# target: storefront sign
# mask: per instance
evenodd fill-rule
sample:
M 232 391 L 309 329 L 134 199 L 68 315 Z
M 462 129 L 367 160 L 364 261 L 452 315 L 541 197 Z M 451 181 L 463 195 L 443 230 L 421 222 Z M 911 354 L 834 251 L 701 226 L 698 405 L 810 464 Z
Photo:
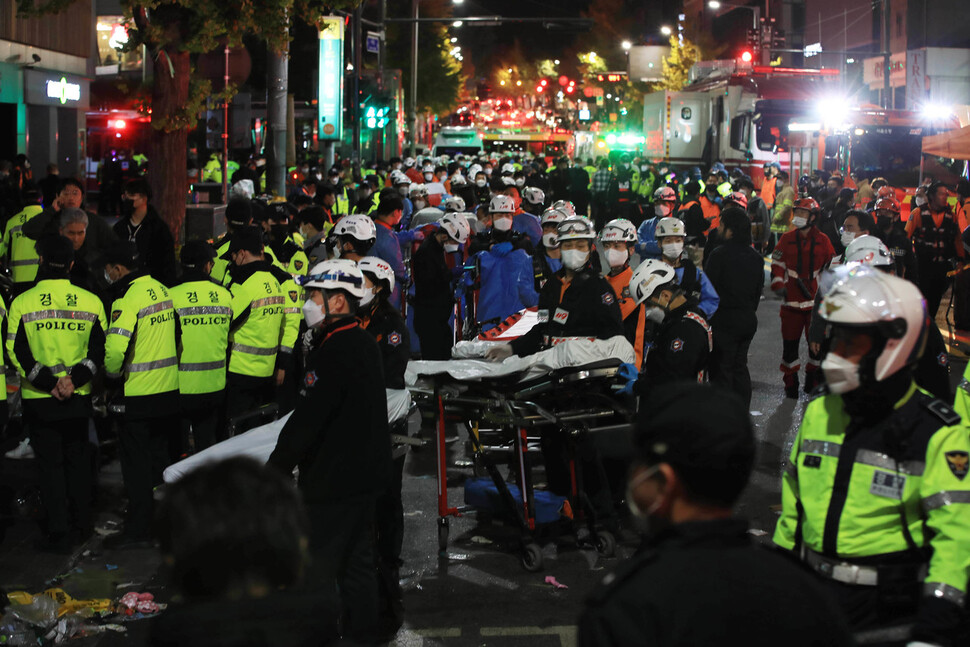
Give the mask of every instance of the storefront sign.
M 81 85 L 68 82 L 64 76 L 59 80 L 48 80 L 46 84 L 47 86 L 47 94 L 48 98 L 57 99 L 61 104 L 65 104 L 69 102 L 76 102 L 80 100 L 81 92 Z
M 318 140 L 341 140 L 342 131 L 344 60 L 343 52 L 344 22 L 342 18 L 336 17 L 323 18 L 323 25 L 319 32 L 319 83 L 318 112 Z
M 30 70 L 24 70 L 25 103 L 32 105 L 51 105 L 60 107 L 81 108 L 88 108 L 90 99 L 89 80 L 72 75 L 61 74 L 54 71 Z

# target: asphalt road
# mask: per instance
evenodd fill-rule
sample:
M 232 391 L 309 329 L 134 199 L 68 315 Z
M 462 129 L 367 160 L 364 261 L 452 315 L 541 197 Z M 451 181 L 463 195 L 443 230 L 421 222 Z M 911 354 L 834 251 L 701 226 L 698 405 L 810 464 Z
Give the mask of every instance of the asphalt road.
M 427 645 L 567 647 L 575 644 L 575 624 L 587 595 L 607 573 L 633 552 L 638 537 L 628 530 L 621 531 L 615 557 L 605 558 L 567 536 L 542 544 L 544 570 L 528 573 L 520 563 L 518 533 L 512 528 L 469 515 L 451 520 L 447 550 L 438 551 L 437 508 L 434 445 L 408 454 L 404 479 L 405 529 L 402 576 L 407 619 L 394 644 L 410 646 Z M 105 553 L 94 538 L 71 557 L 48 555 L 33 548 L 39 535 L 35 521 L 29 519 L 29 498 L 15 509 L 4 510 L 5 534 L 0 545 L 0 589 L 38 591 L 56 583 L 76 598 L 117 597 L 126 591 L 151 591 L 163 602 L 171 595 L 159 570 L 160 558 L 154 550 Z M 803 395 L 798 401 L 784 399 L 779 366 L 781 347 L 778 301 L 770 295 L 759 308 L 759 329 L 751 348 L 750 365 L 754 390 L 751 410 L 758 440 L 758 462 L 752 479 L 737 512 L 750 520 L 753 535 L 767 541 L 776 523 L 782 467 L 808 399 Z M 463 436 L 447 443 L 449 471 L 448 490 L 450 502 L 462 504 L 464 479 L 473 474 Z M 101 526 L 118 520 L 121 481 L 117 461 L 109 458 L 102 472 Z M 37 477 L 34 462 L 3 460 L 0 475 L 5 498 L 13 491 L 28 492 Z M 127 635 L 109 633 L 72 642 L 77 645 L 144 645 L 148 621 L 127 622 Z M 415 432 L 427 438 L 431 433 L 416 416 L 412 421 Z M 965 364 L 955 360 L 951 377 L 956 384 Z M 562 588 L 546 582 L 551 575 Z M 540 469 L 535 478 L 544 479 Z

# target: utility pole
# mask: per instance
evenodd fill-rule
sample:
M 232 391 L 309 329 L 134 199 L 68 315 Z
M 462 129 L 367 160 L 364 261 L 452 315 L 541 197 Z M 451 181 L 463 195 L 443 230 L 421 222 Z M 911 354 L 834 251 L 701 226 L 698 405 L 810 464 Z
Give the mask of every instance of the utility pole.
M 411 73 L 411 90 L 409 100 L 410 144 L 410 156 L 414 158 L 416 154 L 417 132 L 417 125 L 418 121 L 417 110 L 417 90 L 418 58 L 419 0 L 412 0 L 412 18 L 414 21 L 411 26 L 412 30 Z
M 267 119 L 269 123 L 266 182 L 265 192 L 285 197 L 287 109 L 288 77 L 288 46 L 284 45 L 282 50 L 277 51 L 271 47 L 268 53 L 267 78 Z M 286 36 L 284 42 L 288 42 L 288 24 L 281 26 Z
M 361 152 L 361 136 L 360 91 L 360 81 L 362 70 L 362 26 L 361 21 L 363 8 L 359 5 L 354 11 L 352 18 L 353 24 L 353 51 L 352 55 L 354 64 L 352 99 L 353 133 L 353 170 L 356 178 L 360 176 Z
M 891 55 L 889 37 L 889 0 L 882 0 L 882 10 L 883 14 L 882 19 L 882 38 L 884 61 L 884 69 L 883 108 L 888 109 L 891 107 L 890 97 L 891 91 L 890 83 L 891 61 Z

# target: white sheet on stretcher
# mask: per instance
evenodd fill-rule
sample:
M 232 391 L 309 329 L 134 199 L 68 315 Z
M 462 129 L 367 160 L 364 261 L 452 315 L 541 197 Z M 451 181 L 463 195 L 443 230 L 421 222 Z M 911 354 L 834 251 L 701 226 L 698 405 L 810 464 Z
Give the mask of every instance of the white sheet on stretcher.
M 167 483 L 172 483 L 199 466 L 238 456 L 250 457 L 262 463 L 266 462 L 276 446 L 278 437 L 292 413 L 288 413 L 281 418 L 216 444 L 168 467 L 163 473 L 163 480 Z M 410 409 L 411 401 L 410 393 L 405 389 L 399 390 L 386 389 L 388 417 L 390 424 L 406 417 Z
M 625 363 L 635 363 L 634 348 L 624 336 L 617 336 L 607 340 L 568 340 L 554 347 L 526 357 L 512 356 L 499 363 L 481 359 L 455 359 L 444 361 L 410 361 L 405 372 L 405 381 L 408 386 L 415 386 L 421 377 L 446 373 L 455 379 L 472 381 L 521 373 L 522 380 L 536 377 L 557 369 L 580 366 L 607 359 L 615 358 Z M 460 342 L 466 345 L 463 354 L 475 348 L 480 350 L 479 357 L 495 342 Z

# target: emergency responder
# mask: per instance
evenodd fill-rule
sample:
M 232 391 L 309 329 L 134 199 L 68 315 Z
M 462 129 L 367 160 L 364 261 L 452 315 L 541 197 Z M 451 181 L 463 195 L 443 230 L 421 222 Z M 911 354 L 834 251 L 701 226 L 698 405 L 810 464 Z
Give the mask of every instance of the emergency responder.
M 535 287 L 536 291 L 541 291 L 542 286 L 549 280 L 552 275 L 560 271 L 562 267 L 561 252 L 559 245 L 557 232 L 558 224 L 567 218 L 566 214 L 559 210 L 550 208 L 543 213 L 540 221 L 543 233 L 540 245 L 532 257 L 536 282 Z
M 676 217 L 670 216 L 659 220 L 655 233 L 658 245 L 661 250 L 661 260 L 675 269 L 676 279 L 688 297 L 696 301 L 706 317 L 712 316 L 718 308 L 719 297 L 704 272 L 691 262 L 684 250 L 686 231 L 683 221 Z
M 769 212 L 774 207 L 776 192 L 776 179 L 781 170 L 780 165 L 776 162 L 767 162 L 764 166 L 764 172 L 765 178 L 763 182 L 759 196 L 764 202 Z
M 197 240 L 186 243 L 180 251 L 182 274 L 181 282 L 170 290 L 179 325 L 179 388 L 184 440 L 191 429 L 195 452 L 201 451 L 224 437 L 222 419 L 225 408 L 226 384 L 226 364 L 229 330 L 232 319 L 232 296 L 228 290 L 211 279 L 210 272 L 215 256 L 215 250 L 206 242 Z
M 421 357 L 426 360 L 450 360 L 454 334 L 449 324 L 455 305 L 453 281 L 461 275 L 462 268 L 460 260 L 454 268 L 449 267 L 445 256 L 455 254 L 470 238 L 470 227 L 463 214 L 445 214 L 439 222 L 439 228 L 424 239 L 412 257 L 412 272 L 415 291 L 413 303 L 415 333 L 419 341 Z
M 828 238 L 813 226 L 819 210 L 818 202 L 811 198 L 801 198 L 794 203 L 792 224 L 795 228 L 780 237 L 772 255 L 771 272 L 771 290 L 782 298 L 780 313 L 782 328 L 783 350 L 781 368 L 787 398 L 798 398 L 798 373 L 801 367 L 799 361 L 799 341 L 803 334 L 807 337 L 820 273 L 830 262 L 835 252 Z M 806 366 L 804 390 L 809 394 L 819 382 L 818 368 L 821 357 L 809 347 L 809 359 Z
M 492 218 L 491 227 L 486 231 L 476 235 L 472 239 L 469 249 L 469 255 L 473 255 L 481 251 L 486 251 L 501 243 L 509 243 L 512 248 L 524 250 L 527 254 L 531 255 L 533 251 L 531 240 L 528 236 L 513 229 L 514 222 L 515 204 L 511 197 L 504 195 L 496 195 L 489 203 L 489 212 Z
M 375 223 L 369 216 L 358 214 L 342 217 L 331 231 L 328 241 L 328 246 L 332 248 L 331 257 L 348 259 L 355 262 L 369 253 L 376 240 L 377 232 Z
M 274 255 L 279 266 L 292 276 L 305 275 L 309 269 L 307 256 L 291 232 L 290 223 L 293 208 L 285 202 L 274 202 L 267 205 L 264 211 L 268 228 L 267 237 L 267 242 Z
M 643 219 L 642 215 L 637 206 L 636 195 L 634 189 L 635 184 L 639 181 L 639 171 L 631 167 L 631 156 L 625 153 L 620 158 L 620 162 L 614 170 L 611 182 L 608 200 L 612 207 L 612 212 L 615 217 L 624 218 L 638 225 Z
M 373 220 L 375 224 L 375 242 L 367 254 L 383 259 L 393 268 L 396 280 L 388 296 L 392 307 L 400 310 L 402 297 L 401 290 L 407 283 L 407 273 L 402 255 L 402 246 L 396 230 L 401 220 L 403 213 L 403 203 L 398 196 L 390 195 L 381 199 Z
M 557 231 L 563 267 L 560 273 L 553 275 L 543 287 L 539 297 L 537 325 L 524 335 L 507 344 L 495 344 L 487 353 L 487 359 L 500 360 L 512 355 L 527 356 L 572 337 L 587 337 L 607 339 L 624 334 L 619 306 L 612 286 L 602 277 L 593 264 L 595 231 L 589 220 L 575 215 L 558 224 Z
M 656 232 L 657 225 L 661 219 L 671 216 L 677 208 L 676 193 L 672 187 L 662 186 L 654 192 L 653 216 L 643 221 L 638 229 L 638 240 L 637 251 L 641 259 L 650 258 L 660 258 L 661 250 L 657 243 Z
M 306 506 L 311 528 L 309 549 L 313 560 L 306 581 L 331 593 L 338 589 L 343 608 L 343 638 L 353 644 L 375 644 L 378 632 L 378 599 L 374 552 L 373 527 L 376 498 L 387 489 L 391 474 L 391 452 L 382 357 L 377 341 L 360 326 L 355 316 L 364 293 L 364 277 L 355 264 L 343 258 L 318 264 L 302 282 L 308 298 L 302 308 L 308 329 L 313 330 L 313 350 L 309 354 L 297 407 L 283 428 L 268 463 L 289 477 L 299 464 L 299 486 Z
M 136 243 L 143 267 L 153 278 L 167 286 L 174 285 L 176 278 L 176 264 L 174 252 L 174 239 L 168 226 L 149 203 L 151 191 L 147 181 L 143 178 L 137 178 L 126 182 L 122 199 L 122 217 L 114 226 L 114 231 L 120 240 L 127 240 Z
M 7 354 L 19 374 L 24 416 L 32 447 L 40 467 L 40 493 L 47 515 L 47 536 L 44 549 L 66 552 L 90 535 L 93 523 L 91 501 L 93 485 L 92 450 L 88 435 L 91 412 L 91 381 L 104 361 L 106 318 L 100 298 L 70 283 L 67 277 L 75 254 L 71 242 L 59 236 L 48 236 L 37 243 L 40 260 L 36 284 L 14 299 L 8 316 L 0 300 Z
M 795 191 L 790 185 L 789 176 L 786 171 L 779 171 L 775 177 L 775 184 L 776 192 L 775 201 L 772 211 L 771 228 L 772 236 L 771 243 L 767 252 L 771 252 L 781 235 L 785 233 L 790 229 L 794 202 L 796 198 Z
M 648 354 L 644 349 L 646 360 L 636 387 L 642 398 L 658 385 L 676 381 L 706 382 L 709 357 L 712 346 L 711 329 L 696 300 L 688 295 L 678 282 L 673 267 L 661 260 L 649 259 L 640 264 L 632 275 L 629 288 L 632 299 L 642 309 L 644 320 L 655 324 L 653 333 L 642 338 L 651 350 Z
M 890 250 L 894 259 L 894 270 L 896 274 L 918 285 L 918 268 L 913 243 L 906 234 L 905 227 L 900 221 L 900 205 L 894 198 L 883 198 L 875 201 L 874 206 L 874 213 L 876 220 L 876 228 L 874 232 Z
M 42 213 L 43 209 L 39 203 L 41 197 L 39 192 L 34 186 L 22 192 L 25 204 L 24 208 L 7 220 L 0 245 L 0 256 L 4 256 L 5 264 L 9 269 L 13 283 L 12 292 L 15 296 L 28 289 L 34 282 L 38 272 L 39 258 L 36 249 L 36 241 L 26 236 L 22 229 L 28 221 Z
M 906 224 L 906 232 L 914 244 L 918 268 L 918 285 L 926 300 L 930 317 L 935 319 L 942 297 L 950 282 L 947 273 L 954 268 L 954 264 L 961 264 L 967 259 L 957 221 L 947 200 L 949 192 L 947 186 L 941 182 L 934 182 L 926 189 L 926 203 L 914 207 Z
M 287 297 L 281 283 L 291 278 L 265 259 L 260 232 L 253 227 L 235 231 L 229 249 L 234 263 L 229 272 L 228 288 L 231 293 L 232 318 L 229 341 L 230 352 L 227 382 L 227 415 L 231 417 L 247 413 L 273 400 L 274 384 L 281 385 L 287 369 L 292 368 L 293 348 L 298 333 L 292 333 L 286 323 Z
M 822 363 L 827 388 L 808 404 L 782 480 L 783 511 L 772 539 L 779 547 L 793 552 L 815 571 L 848 615 L 852 629 L 884 631 L 916 621 L 907 637 L 911 644 L 957 645 L 970 558 L 964 507 L 970 500 L 970 481 L 966 480 L 970 447 L 966 425 L 947 404 L 920 391 L 913 380 L 913 367 L 921 354 L 929 318 L 922 295 L 913 284 L 887 273 L 862 268 L 855 270 L 823 299 L 820 313 L 825 320 L 827 353 Z
M 402 217 L 401 229 L 406 229 L 410 228 L 410 222 L 413 217 L 423 209 L 430 207 L 428 190 L 424 184 L 412 184 L 408 186 L 408 196 L 412 209 L 406 220 Z
M 870 213 L 860 210 L 852 210 L 847 213 L 840 229 L 837 250 L 841 250 L 833 261 L 834 264 L 845 262 L 845 251 L 855 238 L 865 235 L 870 235 L 874 232 L 876 227 L 874 219 Z
M 297 219 L 303 239 L 304 252 L 307 258 L 308 267 L 312 267 L 327 258 L 326 239 L 333 226 L 327 219 L 326 214 L 322 207 L 314 206 L 302 211 L 297 215 Z
M 600 232 L 599 236 L 608 268 L 605 278 L 613 288 L 621 310 L 621 316 L 625 321 L 636 308 L 636 303 L 631 299 L 628 288 L 632 272 L 630 262 L 637 238 L 636 229 L 630 221 L 623 219 L 616 219 L 609 222 Z
M 364 295 L 360 301 L 359 318 L 363 327 L 373 336 L 381 351 L 385 390 L 402 392 L 405 388 L 404 373 L 410 358 L 409 332 L 400 312 L 391 305 L 388 297 L 393 291 L 395 276 L 391 266 L 381 258 L 368 256 L 357 262 L 364 278 Z M 381 598 L 381 632 L 383 636 L 394 636 L 403 622 L 403 593 L 400 587 L 399 573 L 404 531 L 403 506 L 401 492 L 406 446 L 396 446 L 392 455 L 391 479 L 387 490 L 377 497 L 375 519 L 377 560 Z M 407 414 L 393 421 L 389 421 L 391 437 L 408 435 Z
M 747 409 L 730 393 L 709 386 L 681 384 L 661 388 L 640 410 L 651 412 L 638 423 L 633 440 L 634 462 L 627 484 L 627 501 L 635 523 L 645 535 L 642 549 L 606 577 L 588 599 L 579 623 L 578 642 L 581 647 L 774 644 L 783 636 L 785 645 L 847 647 L 853 643 L 845 619 L 810 575 L 752 540 L 747 520 L 732 516 L 732 509 L 749 482 L 755 462 L 755 438 Z M 703 621 L 698 621 L 697 609 L 704 609 Z
M 603 156 L 598 163 L 598 168 L 592 176 L 591 185 L 591 214 L 596 226 L 601 227 L 611 218 L 612 210 L 609 194 L 612 178 L 609 160 Z
M 111 283 L 111 290 L 114 297 L 106 339 L 105 369 L 109 388 L 112 381 L 123 382 L 123 400 L 111 402 L 115 411 L 123 411 L 122 428 L 119 434 L 121 467 L 128 500 L 128 510 L 124 531 L 105 540 L 105 545 L 118 548 L 143 546 L 150 540 L 153 515 L 153 488 L 161 483 L 162 470 L 179 454 L 178 394 L 178 362 L 176 342 L 176 317 L 169 290 L 144 269 L 136 244 L 126 239 L 107 251 L 103 257 L 105 275 Z
M 229 251 L 229 247 L 233 233 L 237 229 L 250 226 L 253 220 L 252 203 L 249 199 L 239 197 L 230 199 L 225 209 L 226 233 L 216 241 L 214 245 L 217 256 L 214 260 L 211 276 L 217 283 L 224 284 L 228 270 L 232 263 Z
M 707 234 L 712 224 L 706 218 L 700 204 L 700 184 L 695 181 L 688 181 L 684 187 L 684 199 L 677 212 L 677 216 L 684 221 L 687 236 L 686 241 L 689 250 L 692 250 L 691 256 L 695 263 L 702 257 L 699 251 L 704 249 Z
M 541 190 L 534 187 L 527 187 L 521 191 L 522 199 L 515 202 L 521 206 L 513 216 L 513 230 L 528 236 L 534 248 L 540 246 L 542 232 L 540 218 L 545 200 L 545 195 Z
M 710 365 L 712 381 L 735 392 L 746 405 L 750 406 L 752 389 L 748 363 L 748 352 L 758 327 L 757 309 L 760 302 L 764 285 L 764 260 L 751 246 L 751 230 L 749 217 L 741 209 L 732 207 L 722 211 L 719 238 L 722 242 L 706 260 L 705 271 L 719 297 L 718 311 L 710 318 L 713 335 L 713 352 Z
M 328 174 L 328 181 L 330 186 L 334 192 L 335 200 L 332 213 L 335 219 L 350 214 L 350 200 L 347 188 L 342 179 L 339 168 L 333 167 Z
M 770 212 L 764 200 L 754 194 L 754 182 L 748 176 L 738 182 L 737 190 L 747 198 L 747 206 L 746 211 L 750 220 L 752 230 L 751 234 L 752 242 L 756 250 L 760 252 L 765 248 L 767 241 L 770 236 Z
M 718 192 L 718 173 L 712 170 L 708 177 L 703 195 L 699 195 L 699 201 L 704 217 L 707 221 L 710 228 L 716 228 L 716 221 L 719 215 L 721 208 L 722 197 Z

